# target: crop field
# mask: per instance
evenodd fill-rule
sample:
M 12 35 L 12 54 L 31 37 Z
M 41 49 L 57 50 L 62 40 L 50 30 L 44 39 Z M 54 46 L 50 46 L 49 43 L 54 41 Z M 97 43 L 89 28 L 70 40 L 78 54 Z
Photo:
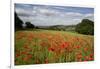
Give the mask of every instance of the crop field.
M 47 30 L 36 30 L 32 31 L 33 30 L 29 31 L 16 31 L 15 34 L 15 47 L 14 45 L 15 51 L 15 56 L 14 54 L 15 60 L 15 65 L 20 65 L 37 64 L 42 64 L 55 63 L 59 63 L 74 62 L 89 61 L 93 61 L 94 59 L 94 37 L 89 35 L 85 35 L 79 34 L 72 32 L 59 31 Z

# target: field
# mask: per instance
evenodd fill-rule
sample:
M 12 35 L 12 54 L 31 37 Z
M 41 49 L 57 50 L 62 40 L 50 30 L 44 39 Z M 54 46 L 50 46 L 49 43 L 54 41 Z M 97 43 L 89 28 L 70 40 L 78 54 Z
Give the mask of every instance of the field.
M 34 30 L 29 31 L 16 31 L 15 34 L 15 65 L 19 65 L 36 64 L 40 64 L 55 63 L 59 63 L 72 62 L 89 61 L 93 61 L 94 59 L 94 37 L 89 35 L 85 35 L 79 34 L 72 32 L 59 31 L 47 30 Z

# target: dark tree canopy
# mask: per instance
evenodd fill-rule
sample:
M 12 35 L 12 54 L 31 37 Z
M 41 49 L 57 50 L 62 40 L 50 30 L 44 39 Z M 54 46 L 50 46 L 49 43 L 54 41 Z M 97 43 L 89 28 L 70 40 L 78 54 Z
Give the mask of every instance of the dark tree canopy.
M 16 12 L 14 13 L 15 17 L 15 30 L 19 30 L 23 28 L 22 23 L 23 25 L 23 22 L 18 16 Z
M 26 24 L 26 28 L 34 28 L 35 26 L 29 22 L 24 23 Z
M 81 21 L 82 22 L 76 25 L 76 30 L 75 28 L 76 32 L 83 34 L 90 35 L 94 35 L 94 22 L 90 20 L 86 19 L 84 19 Z

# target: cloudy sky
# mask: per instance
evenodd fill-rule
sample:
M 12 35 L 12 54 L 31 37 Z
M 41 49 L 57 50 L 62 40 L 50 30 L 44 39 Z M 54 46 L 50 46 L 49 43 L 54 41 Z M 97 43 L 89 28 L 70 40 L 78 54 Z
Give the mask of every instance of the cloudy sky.
M 23 20 L 24 23 L 28 21 L 37 26 L 43 26 L 58 25 L 73 25 L 77 24 L 83 19 L 89 19 L 93 21 L 94 21 L 94 9 L 92 8 L 74 7 L 62 6 L 56 6 L 44 5 L 40 5 L 24 4 L 15 4 L 15 11 L 18 15 L 21 20 Z

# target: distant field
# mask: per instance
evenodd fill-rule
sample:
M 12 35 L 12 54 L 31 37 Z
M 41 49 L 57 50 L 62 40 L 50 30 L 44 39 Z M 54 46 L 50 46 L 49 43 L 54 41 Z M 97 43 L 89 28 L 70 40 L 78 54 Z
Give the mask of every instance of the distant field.
M 32 64 L 36 64 L 53 63 L 57 63 L 72 62 L 89 61 L 95 60 L 94 59 L 94 37 L 89 35 L 85 35 L 79 34 L 72 32 L 59 31 L 43 30 L 36 30 L 32 31 L 33 30 L 29 31 L 19 31 L 15 32 L 15 65 L 19 65 Z

